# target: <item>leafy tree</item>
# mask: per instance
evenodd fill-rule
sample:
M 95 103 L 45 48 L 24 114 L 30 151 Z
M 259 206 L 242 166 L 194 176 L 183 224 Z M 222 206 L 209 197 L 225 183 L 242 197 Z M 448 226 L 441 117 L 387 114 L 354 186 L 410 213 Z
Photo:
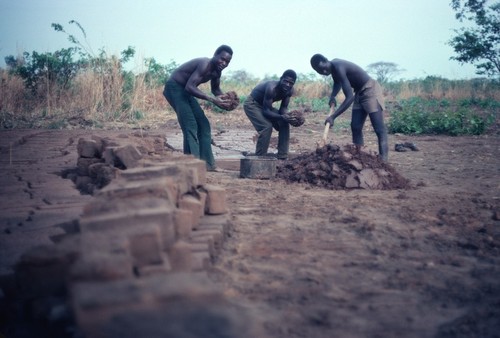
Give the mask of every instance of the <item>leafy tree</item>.
M 82 64 L 74 60 L 75 48 L 62 49 L 52 53 L 39 53 L 34 50 L 31 54 L 24 52 L 22 57 L 16 58 L 12 55 L 5 57 L 5 61 L 8 71 L 19 76 L 23 79 L 26 88 L 30 89 L 35 93 L 41 84 L 50 84 L 48 85 L 58 84 L 62 89 L 67 88 L 71 81 L 76 75 Z
M 379 62 L 372 63 L 367 66 L 367 72 L 375 75 L 378 82 L 383 83 L 388 82 L 390 78 L 404 71 L 404 69 L 400 69 L 396 63 L 390 62 L 379 61 Z
M 145 58 L 144 63 L 147 68 L 145 76 L 147 83 L 154 85 L 163 85 L 168 78 L 169 78 L 172 73 L 178 66 L 176 62 L 172 60 L 169 64 L 165 65 L 160 64 L 153 58 Z
M 463 63 L 467 63 L 475 65 L 477 74 L 481 75 L 494 76 L 500 74 L 500 2 L 493 2 L 490 0 L 451 0 L 451 7 L 455 10 L 457 19 L 461 22 L 468 22 L 472 23 L 472 27 L 463 27 L 459 30 L 455 30 L 456 35 L 448 42 L 457 55 L 449 58 Z

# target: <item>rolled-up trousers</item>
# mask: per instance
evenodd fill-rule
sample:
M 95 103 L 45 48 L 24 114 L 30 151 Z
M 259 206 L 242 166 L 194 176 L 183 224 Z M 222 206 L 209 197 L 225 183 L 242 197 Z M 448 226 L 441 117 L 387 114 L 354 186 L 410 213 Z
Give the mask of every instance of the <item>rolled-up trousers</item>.
M 249 95 L 244 103 L 244 111 L 258 133 L 258 135 L 255 152 L 257 156 L 265 156 L 268 150 L 272 134 L 273 127 L 278 131 L 278 158 L 287 158 L 289 150 L 290 127 L 289 123 L 282 121 L 272 121 L 266 118 L 263 114 L 263 107 Z

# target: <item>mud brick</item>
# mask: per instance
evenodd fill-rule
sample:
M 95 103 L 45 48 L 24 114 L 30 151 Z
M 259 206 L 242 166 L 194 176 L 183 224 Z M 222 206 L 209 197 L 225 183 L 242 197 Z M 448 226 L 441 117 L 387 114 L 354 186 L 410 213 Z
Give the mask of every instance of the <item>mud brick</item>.
M 91 158 L 79 157 L 77 160 L 77 174 L 81 176 L 89 176 L 89 166 L 93 164 L 102 162 L 101 159 L 95 158 Z
M 97 194 L 83 208 L 81 216 L 86 217 L 107 213 L 124 213 L 129 214 L 134 210 L 164 208 L 174 210 L 178 210 L 173 206 L 172 202 L 164 198 L 157 197 L 143 196 L 132 198 L 109 198 L 105 196 Z
M 179 205 L 178 205 L 180 209 L 188 210 L 192 212 L 192 220 L 193 228 L 196 228 L 200 222 L 200 218 L 203 216 L 204 212 L 204 207 L 200 200 L 195 197 L 194 196 L 189 194 L 186 194 L 181 197 L 179 201 Z
M 173 271 L 169 262 L 169 259 L 167 254 L 163 253 L 163 262 L 162 264 L 152 265 L 143 266 L 139 267 L 136 269 L 139 277 L 141 278 L 148 277 L 156 275 L 164 275 Z
M 100 157 L 99 147 L 98 143 L 94 140 L 90 140 L 82 138 L 81 137 L 78 141 L 77 148 L 77 152 L 79 157 L 87 158 Z
M 206 162 L 202 160 L 194 158 L 187 158 L 181 161 L 181 163 L 185 166 L 189 168 L 191 168 L 195 170 L 197 179 L 196 184 L 197 186 L 201 186 L 205 185 L 207 181 L 207 177 L 206 173 L 207 171 L 206 166 Z
M 105 337 L 102 332 L 102 325 L 110 320 L 117 313 L 128 310 L 142 310 L 145 296 L 141 287 L 137 284 L 135 279 L 123 279 L 107 282 L 80 282 L 73 285 L 71 291 L 71 306 L 75 315 L 78 326 L 84 333 L 88 337 Z
M 117 162 L 117 160 L 114 152 L 116 148 L 117 147 L 109 147 L 109 146 L 105 148 L 102 153 L 102 158 L 104 162 L 105 163 L 114 167 Z
M 121 178 L 114 180 L 108 185 L 99 191 L 95 196 L 104 196 L 108 198 L 127 198 L 150 197 L 155 197 L 164 198 L 172 203 L 172 205 L 176 205 L 179 194 L 179 185 L 174 177 L 163 177 L 155 179 L 134 181 L 129 181 Z
M 158 163 L 151 164 L 146 162 L 144 167 L 139 167 L 130 169 L 123 172 L 121 176 L 129 180 L 145 180 L 167 176 L 174 176 L 181 175 L 183 168 L 179 164 L 175 163 L 158 164 Z
M 201 252 L 193 252 L 192 255 L 192 271 L 197 272 L 195 271 L 200 271 L 207 270 L 212 264 L 211 255 L 207 252 L 199 251 Z
M 263 336 L 259 331 L 254 329 L 255 318 L 240 306 L 226 300 L 222 291 L 217 285 L 209 280 L 204 271 L 188 273 L 176 273 L 164 275 L 157 275 L 125 282 L 104 283 L 92 285 L 84 285 L 79 289 L 74 290 L 73 304 L 78 326 L 86 337 L 100 338 L 105 337 L 177 337 L 192 336 L 192 330 L 182 330 L 196 325 L 198 332 L 212 332 L 214 337 L 225 336 L 246 338 Z M 215 329 L 213 320 L 220 322 Z M 119 291 L 117 295 L 110 295 L 115 290 Z M 202 320 L 196 320 L 200 315 Z
M 225 236 L 228 236 L 232 228 L 232 224 L 230 221 L 228 214 L 223 214 L 219 215 L 206 215 L 200 220 L 200 224 L 198 227 L 199 230 L 208 229 L 222 229 Z
M 176 209 L 174 212 L 174 225 L 177 239 L 185 239 L 189 237 L 192 231 L 193 225 L 193 213 L 191 210 L 183 209 Z
M 179 240 L 170 248 L 169 253 L 169 261 L 172 268 L 172 271 L 176 272 L 185 271 L 192 271 L 192 255 L 191 246 L 186 241 Z
M 131 144 L 126 145 L 117 147 L 114 150 L 114 154 L 117 161 L 121 164 L 127 169 L 136 167 L 138 165 L 139 161 L 142 157 L 142 154 L 138 151 L 136 147 Z
M 174 175 L 169 174 L 176 177 L 179 184 L 179 189 L 182 195 L 183 194 L 188 192 L 200 185 L 200 181 L 199 172 L 196 168 L 191 165 L 185 165 L 184 163 L 186 160 L 188 164 L 191 160 L 198 161 L 202 161 L 195 158 L 191 155 L 184 155 L 175 157 L 167 161 L 156 162 L 148 161 L 142 161 L 143 166 L 147 168 L 151 166 L 154 167 L 166 167 L 165 171 L 167 172 L 172 170 L 167 168 L 174 166 L 179 168 L 180 172 Z
M 186 168 L 180 164 L 176 163 L 167 163 L 159 165 L 145 167 L 143 168 L 135 168 L 121 172 L 121 176 L 129 181 L 140 181 L 165 178 L 169 178 L 168 182 L 175 188 L 176 196 L 180 196 L 193 190 L 197 185 L 198 179 Z
M 201 237 L 205 237 L 212 238 L 214 244 L 214 248 L 216 252 L 219 252 L 222 248 L 222 244 L 224 239 L 224 235 L 222 229 L 215 229 L 211 230 L 209 229 L 205 230 L 206 229 L 202 230 L 193 231 L 191 238 Z
M 208 250 L 209 252 L 212 256 L 216 256 L 217 252 L 215 245 L 215 242 L 213 236 L 209 236 L 201 234 L 201 235 L 194 234 L 190 236 L 189 240 L 190 246 L 191 244 L 194 248 L 200 245 L 204 245 L 208 246 Z
M 34 296 L 38 297 L 59 294 L 64 291 L 66 284 L 65 280 L 71 266 L 77 254 L 77 249 L 70 249 L 55 245 L 43 245 L 33 248 L 24 253 L 14 268 L 16 281 L 19 289 L 20 294 L 31 297 Z
M 196 192 L 197 196 L 201 203 L 203 208 L 203 212 L 202 216 L 204 215 L 206 208 L 207 197 L 207 193 L 203 190 L 205 189 L 197 189 Z
M 103 138 L 96 135 L 91 135 L 91 140 L 95 141 L 97 146 L 97 157 L 102 157 L 102 153 L 106 145 L 106 141 Z
M 175 242 L 174 216 L 174 212 L 172 208 L 164 207 L 157 208 L 133 210 L 126 212 L 107 213 L 87 216 L 82 216 L 80 220 L 80 230 L 82 233 L 96 231 L 118 231 L 122 232 L 127 230 L 127 228 L 143 228 L 147 226 L 157 226 L 160 230 L 160 240 L 163 250 L 167 249 Z
M 215 215 L 220 214 L 224 214 L 228 212 L 227 204 L 226 199 L 226 192 L 224 188 L 213 185 L 208 184 L 203 187 L 207 194 L 207 199 L 205 209 L 205 213 Z
M 209 240 L 202 240 L 204 241 L 196 242 L 189 242 L 189 243 L 191 247 L 191 251 L 194 253 L 203 252 L 207 253 L 210 257 L 215 258 L 216 254 L 214 247 L 211 245 Z
M 159 227 L 155 225 L 147 225 L 149 226 L 144 226 L 127 229 L 127 230 L 123 235 L 128 237 L 130 248 L 130 252 L 133 258 L 133 263 L 135 267 L 140 267 L 150 265 L 157 265 L 163 263 L 162 252 L 164 249 L 161 242 L 161 235 Z
M 71 283 L 86 281 L 110 281 L 131 278 L 133 277 L 133 271 L 132 260 L 128 254 L 120 253 L 111 253 L 95 251 L 86 253 L 72 265 L 69 275 L 69 279 Z

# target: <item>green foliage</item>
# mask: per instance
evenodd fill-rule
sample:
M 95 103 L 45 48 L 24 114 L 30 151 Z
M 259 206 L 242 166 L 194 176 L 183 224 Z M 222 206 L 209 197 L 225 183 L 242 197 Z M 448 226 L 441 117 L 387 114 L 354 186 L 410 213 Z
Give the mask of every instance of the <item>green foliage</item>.
M 170 76 L 174 70 L 178 67 L 178 64 L 173 60 L 169 63 L 165 65 L 160 64 L 153 58 L 145 58 L 144 63 L 147 68 L 145 75 L 145 80 L 149 85 L 156 86 L 160 86 L 164 85 L 166 81 Z
M 10 73 L 17 75 L 23 79 L 26 88 L 30 89 L 34 93 L 36 93 L 41 84 L 51 86 L 58 84 L 63 89 L 67 88 L 82 66 L 82 62 L 73 60 L 76 50 L 75 48 L 68 48 L 59 50 L 53 53 L 39 53 L 33 50 L 32 54 L 24 52 L 22 58 L 16 58 L 12 55 L 5 57 L 7 68 Z
M 492 76 L 496 76 L 500 75 L 500 2 L 496 1 L 489 5 L 491 2 L 484 0 L 451 0 L 451 6 L 456 12 L 456 17 L 460 22 L 467 21 L 473 24 L 455 31 L 456 34 L 448 43 L 454 50 L 457 55 L 450 58 L 463 63 L 467 63 L 475 65 L 477 74 Z
M 500 103 L 489 100 L 473 100 L 454 102 L 444 99 L 440 100 L 434 99 L 426 99 L 414 97 L 409 99 L 400 101 L 397 109 L 391 112 L 389 124 L 389 132 L 393 133 L 412 134 L 443 134 L 452 136 L 463 135 L 478 135 L 483 134 L 486 130 L 495 120 Z M 475 112 L 475 108 L 485 106 L 493 108 L 488 115 L 485 116 Z

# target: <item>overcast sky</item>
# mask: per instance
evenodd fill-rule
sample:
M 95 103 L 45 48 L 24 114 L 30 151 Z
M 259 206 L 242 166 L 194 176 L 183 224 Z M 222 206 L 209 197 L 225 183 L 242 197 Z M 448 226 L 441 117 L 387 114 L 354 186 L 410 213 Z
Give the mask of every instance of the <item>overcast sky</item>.
M 142 59 L 153 57 L 162 65 L 174 61 L 179 64 L 199 56 L 211 57 L 219 45 L 228 43 L 234 50 L 233 60 L 226 71 L 245 70 L 257 77 L 281 73 L 290 67 L 299 73 L 311 73 L 310 58 L 314 53 L 321 53 L 330 59 L 337 58 L 347 59 L 363 67 L 378 61 L 393 62 L 405 70 L 399 77 L 405 79 L 423 78 L 427 76 L 439 76 L 450 79 L 466 79 L 475 77 L 474 67 L 449 60 L 454 54 L 447 42 L 454 34 L 453 30 L 461 27 L 449 4 L 450 0 L 200 0 L 0 0 L 0 67 L 5 67 L 4 58 L 9 55 L 16 56 L 23 52 L 50 52 L 71 46 L 65 35 L 54 31 L 50 24 L 59 23 L 69 32 L 80 38 L 79 32 L 74 25 L 67 24 L 71 20 L 77 20 L 86 30 L 88 41 L 94 50 L 103 48 L 110 54 L 118 54 L 129 46 L 136 48 L 136 58 L 128 65 L 129 69 L 141 70 Z

